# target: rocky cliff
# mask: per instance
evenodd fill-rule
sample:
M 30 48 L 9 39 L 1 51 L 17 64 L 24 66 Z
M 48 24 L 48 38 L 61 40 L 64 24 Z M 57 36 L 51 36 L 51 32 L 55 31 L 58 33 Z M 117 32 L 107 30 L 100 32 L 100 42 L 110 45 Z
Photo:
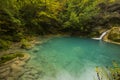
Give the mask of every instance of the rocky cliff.
M 120 44 L 120 27 L 114 27 L 108 31 L 107 35 L 104 36 L 103 40 L 109 42 L 113 43 Z

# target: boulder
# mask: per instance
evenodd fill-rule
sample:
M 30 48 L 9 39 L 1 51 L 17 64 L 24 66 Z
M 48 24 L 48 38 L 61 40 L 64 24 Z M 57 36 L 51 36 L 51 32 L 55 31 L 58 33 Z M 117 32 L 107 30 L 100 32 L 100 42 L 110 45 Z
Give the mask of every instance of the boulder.
M 120 42 L 120 27 L 113 27 L 110 31 L 109 30 L 108 39 L 116 42 Z

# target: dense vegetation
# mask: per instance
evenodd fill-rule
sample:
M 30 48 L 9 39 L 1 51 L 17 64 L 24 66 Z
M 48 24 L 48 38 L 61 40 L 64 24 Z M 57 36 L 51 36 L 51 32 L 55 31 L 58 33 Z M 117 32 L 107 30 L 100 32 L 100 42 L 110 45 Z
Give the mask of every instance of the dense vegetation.
M 115 25 L 119 25 L 120 15 L 120 6 L 119 0 L 0 0 L 0 49 L 7 49 L 11 43 L 12 42 L 20 42 L 22 39 L 26 39 L 26 36 L 37 35 L 53 34 L 58 33 L 69 33 L 73 35 L 75 35 L 90 36 L 98 35 L 97 31 L 96 29 L 100 27 L 101 28 L 109 28 L 109 26 Z

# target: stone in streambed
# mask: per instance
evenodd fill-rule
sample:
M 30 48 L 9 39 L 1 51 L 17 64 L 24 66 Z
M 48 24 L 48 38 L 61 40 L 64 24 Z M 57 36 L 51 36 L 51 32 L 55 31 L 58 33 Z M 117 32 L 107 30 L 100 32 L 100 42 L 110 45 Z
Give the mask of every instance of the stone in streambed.
M 25 53 L 23 54 L 25 54 L 24 57 L 19 58 L 20 60 L 26 62 L 30 59 L 30 55 Z

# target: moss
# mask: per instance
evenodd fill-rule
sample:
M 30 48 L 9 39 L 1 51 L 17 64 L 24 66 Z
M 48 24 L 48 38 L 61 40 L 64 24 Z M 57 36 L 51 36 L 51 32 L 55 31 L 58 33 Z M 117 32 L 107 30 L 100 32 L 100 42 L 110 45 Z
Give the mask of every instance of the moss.
M 113 61 L 111 66 L 102 67 L 98 67 L 98 66 L 95 68 L 96 72 L 98 75 L 97 77 L 99 78 L 100 76 L 102 79 L 103 80 L 120 80 L 120 65 L 115 61 Z M 97 80 L 99 79 L 94 79 Z M 100 78 L 99 80 L 101 80 Z
M 0 50 L 5 50 L 9 48 L 11 43 L 10 41 L 6 40 L 4 40 L 0 39 Z
M 13 54 L 8 54 L 4 55 L 1 57 L 0 58 L 0 64 L 4 63 L 17 57 L 23 57 L 25 55 L 21 53 L 15 53 Z
M 29 49 L 31 45 L 30 45 L 26 39 L 21 39 L 21 48 L 25 49 Z
M 118 27 L 113 27 L 110 31 L 108 37 L 108 39 L 118 42 L 120 42 L 120 28 Z
M 118 64 L 118 62 L 117 64 L 114 60 L 113 63 L 113 68 L 110 68 L 110 71 L 114 80 L 120 80 L 120 68 Z

